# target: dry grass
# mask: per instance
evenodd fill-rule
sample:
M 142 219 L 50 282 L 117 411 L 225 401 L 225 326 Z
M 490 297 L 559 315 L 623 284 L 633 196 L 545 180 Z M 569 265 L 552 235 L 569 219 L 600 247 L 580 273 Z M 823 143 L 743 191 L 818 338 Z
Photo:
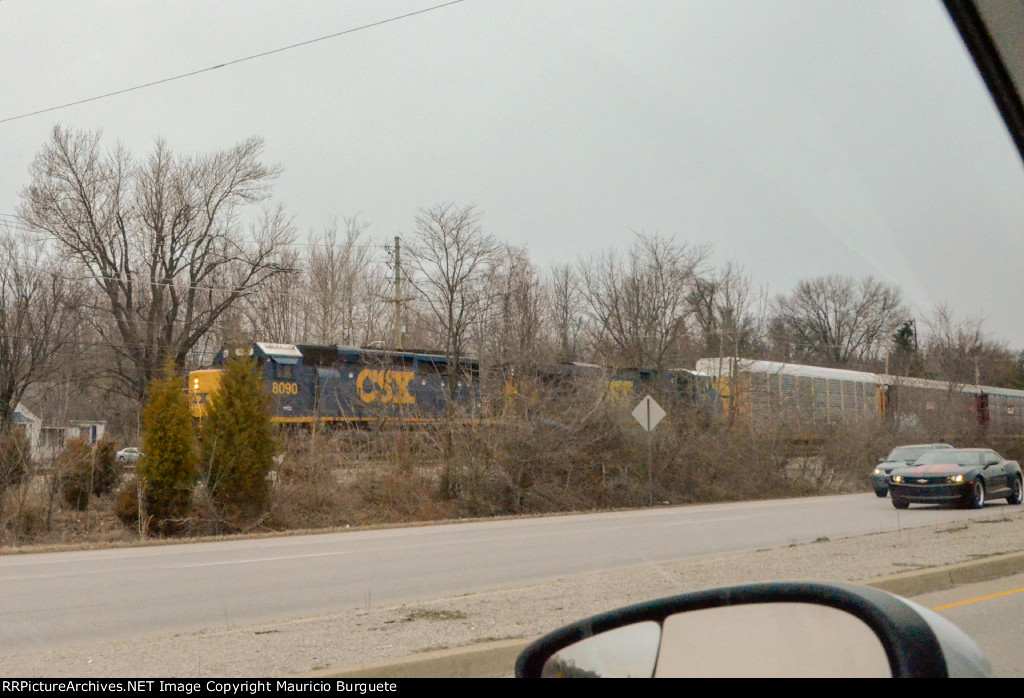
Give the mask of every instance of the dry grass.
M 592 396 L 576 395 L 561 402 L 551 400 L 508 411 L 483 424 L 456 423 L 426 427 L 292 431 L 282 434 L 283 451 L 272 477 L 270 510 L 245 533 L 317 530 L 486 517 L 597 510 L 866 491 L 871 468 L 894 444 L 940 440 L 942 433 L 900 430 L 884 422 L 816 428 L 817 438 L 807 439 L 808 428 L 779 423 L 757 430 L 739 423 L 731 425 L 677 405 L 666 405 L 670 414 L 650 436 L 616 402 Z M 7 491 L 0 502 L 0 545 L 124 544 L 140 538 L 137 524 L 123 525 L 116 516 L 116 494 L 92 498 L 86 511 L 69 511 L 54 494 L 50 475 L 38 470 L 36 476 Z M 202 499 L 198 494 L 189 533 L 194 536 L 204 533 Z M 1010 456 L 1024 452 L 1024 442 L 1014 441 L 999 445 Z

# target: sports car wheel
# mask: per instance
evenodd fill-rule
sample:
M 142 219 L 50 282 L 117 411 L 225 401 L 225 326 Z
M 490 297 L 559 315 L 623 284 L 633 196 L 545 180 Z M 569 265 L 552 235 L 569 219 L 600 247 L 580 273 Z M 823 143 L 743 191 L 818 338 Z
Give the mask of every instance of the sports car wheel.
M 892 505 L 897 509 L 909 509 L 909 502 L 903 499 L 893 498 L 892 501 Z
M 1016 476 L 1014 480 L 1012 488 L 1011 495 L 1006 498 L 1008 503 L 1012 505 L 1020 505 L 1024 500 L 1024 485 L 1020 476 Z
M 974 480 L 968 501 L 969 508 L 980 509 L 984 507 L 986 497 L 985 486 L 980 477 Z
M 888 493 L 888 489 L 874 489 L 875 493 L 877 497 L 882 498 L 886 497 Z

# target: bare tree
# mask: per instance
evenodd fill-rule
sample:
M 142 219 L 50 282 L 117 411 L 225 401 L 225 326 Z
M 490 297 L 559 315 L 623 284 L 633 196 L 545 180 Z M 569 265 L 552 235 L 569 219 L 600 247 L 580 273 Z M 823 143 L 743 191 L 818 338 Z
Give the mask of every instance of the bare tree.
M 763 346 L 762 338 L 767 306 L 765 293 L 755 295 L 751 278 L 741 267 L 731 262 L 720 272 L 707 274 L 695 280 L 689 299 L 699 333 L 703 353 L 708 356 L 754 356 Z
M 27 388 L 50 377 L 58 371 L 63 363 L 60 359 L 73 352 L 79 335 L 82 294 L 80 286 L 64 275 L 43 241 L 19 234 L 5 228 L 0 233 L 0 433 L 8 433 L 12 428 L 15 411 Z
M 581 343 L 585 321 L 582 315 L 583 302 L 579 277 L 573 267 L 566 265 L 554 265 L 549 274 L 547 296 L 549 300 L 548 310 L 556 348 L 555 355 L 560 362 L 568 362 L 580 360 Z
M 262 164 L 263 141 L 253 137 L 230 149 L 193 157 L 176 156 L 161 139 L 145 162 L 137 163 L 122 144 L 107 153 L 100 149 L 100 133 L 76 132 L 57 126 L 31 165 L 31 183 L 23 192 L 18 214 L 27 225 L 54 237 L 65 256 L 85 269 L 102 292 L 103 310 L 111 319 L 120 386 L 130 396 L 141 398 L 149 381 L 158 374 L 167 357 L 180 366 L 188 354 L 225 311 L 268 279 L 286 270 L 276 260 L 280 247 L 294 239 L 291 224 L 280 207 L 267 209 L 246 228 L 240 219 L 246 207 L 266 200 L 280 169 Z
M 319 235 L 313 237 L 309 253 L 310 334 L 314 342 L 356 344 L 364 333 L 365 321 L 361 311 L 365 308 L 368 291 L 368 268 L 372 259 L 371 248 L 366 242 L 365 232 L 368 225 L 355 217 L 344 220 L 344 231 L 340 238 L 337 222 L 332 223 Z
M 394 314 L 386 312 L 386 304 L 396 302 L 388 291 L 389 273 L 374 253 L 374 248 L 380 247 L 371 243 L 367 234 L 369 224 L 354 216 L 344 220 L 343 231 L 339 233 L 337 222 L 331 223 L 320 235 L 313 235 L 308 257 L 309 338 L 313 341 L 328 344 L 368 344 L 388 336 L 385 329 Z M 402 304 L 409 299 L 401 299 Z
M 358 298 L 360 305 L 356 308 L 355 323 L 355 343 L 359 345 L 367 345 L 375 341 L 385 341 L 384 337 L 392 336 L 389 331 L 393 333 L 394 306 L 393 279 L 386 264 L 372 260 L 363 270 L 360 282 L 363 286 Z M 417 300 L 406 291 L 401 299 L 403 319 L 411 316 L 407 308 Z M 403 327 L 403 346 L 407 346 L 405 336 L 406 332 Z M 413 335 L 414 341 L 418 337 Z
M 297 343 L 307 339 L 310 303 L 309 280 L 303 269 L 303 263 L 300 253 L 294 249 L 283 248 L 273 257 L 273 263 L 283 269 L 293 270 L 292 273 L 277 274 L 267 279 L 244 298 L 237 308 L 237 317 L 233 317 L 235 309 L 229 310 L 221 316 L 228 322 L 218 323 L 219 335 L 216 349 L 226 344 L 248 340 L 285 343 Z
M 486 357 L 496 363 L 514 362 L 519 363 L 535 363 L 538 359 L 546 301 L 544 288 L 540 281 L 539 276 L 525 249 L 507 245 L 500 252 L 497 262 L 491 269 L 485 282 L 490 290 L 487 299 L 484 321 L 479 324 L 480 338 L 477 343 L 481 358 Z
M 867 277 L 858 282 L 852 277 L 829 275 L 801 281 L 790 295 L 780 295 L 775 302 L 776 322 L 772 332 L 776 339 L 783 338 L 791 344 L 787 351 L 794 359 L 838 366 L 876 361 L 895 330 L 910 314 L 902 303 L 899 289 Z
M 623 259 L 613 252 L 584 259 L 579 263 L 583 297 L 589 312 L 598 343 L 607 345 L 611 361 L 636 366 L 649 366 L 657 369 L 666 368 L 666 360 L 681 361 L 682 345 L 689 333 L 688 324 L 692 311 L 687 300 L 708 255 L 707 248 L 685 246 L 669 238 L 640 233 Z
M 939 305 L 926 322 L 928 334 L 925 344 L 926 361 L 932 373 L 937 377 L 955 384 L 981 384 L 1000 385 L 1009 378 L 1013 368 L 1014 357 L 1005 345 L 990 338 L 984 328 L 984 322 L 981 318 L 956 319 L 949 306 Z
M 412 275 L 410 280 L 421 295 L 439 330 L 438 338 L 448 360 L 447 395 L 451 405 L 456 392 L 459 378 L 459 361 L 463 357 L 469 328 L 480 319 L 481 308 L 488 292 L 484 283 L 488 270 L 496 263 L 499 245 L 492 236 L 484 232 L 480 224 L 480 214 L 472 204 L 460 208 L 452 203 L 444 203 L 429 209 L 421 209 L 416 217 L 410 250 Z

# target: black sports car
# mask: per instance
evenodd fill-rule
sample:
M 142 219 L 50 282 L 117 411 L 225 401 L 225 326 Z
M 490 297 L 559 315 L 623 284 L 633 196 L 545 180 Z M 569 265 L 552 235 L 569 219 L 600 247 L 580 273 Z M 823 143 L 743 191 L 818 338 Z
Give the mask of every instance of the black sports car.
M 1005 497 L 1010 504 L 1019 505 L 1024 499 L 1021 468 L 1016 461 L 1008 461 L 991 449 L 976 448 L 932 451 L 923 455 L 912 466 L 894 469 L 887 478 L 893 506 L 898 509 L 907 509 L 910 503 L 958 503 L 971 508 L 982 508 L 987 499 Z

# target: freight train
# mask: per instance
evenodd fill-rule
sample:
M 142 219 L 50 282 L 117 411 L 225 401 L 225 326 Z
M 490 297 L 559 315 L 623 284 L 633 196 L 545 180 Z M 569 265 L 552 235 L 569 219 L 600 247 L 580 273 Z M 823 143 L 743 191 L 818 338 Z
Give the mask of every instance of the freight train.
M 582 363 L 492 367 L 484 377 L 490 399 L 482 399 L 480 363 L 474 358 L 461 358 L 453 407 L 461 420 L 495 419 L 511 410 L 530 413 L 552 396 L 565 396 L 572 400 L 621 400 L 627 410 L 647 393 L 669 406 L 680 406 L 691 415 L 710 421 L 718 416 L 768 428 L 785 423 L 811 436 L 824 433 L 831 425 L 867 420 L 886 420 L 942 436 L 979 429 L 992 436 L 1024 435 L 1024 391 L 973 384 L 959 384 L 858 371 L 732 358 L 707 358 L 697 361 L 696 370 L 613 369 Z M 439 354 L 339 346 L 254 343 L 251 347 L 222 349 L 209 368 L 189 373 L 190 412 L 200 423 L 207 417 L 210 398 L 219 389 L 222 371 L 230 352 L 245 352 L 254 357 L 271 395 L 274 422 L 303 424 L 324 423 L 362 425 L 377 422 L 427 423 L 442 420 L 449 406 L 447 395 L 448 359 Z
M 813 434 L 831 424 L 861 420 L 890 419 L 911 427 L 920 427 L 933 433 L 944 434 L 951 429 L 981 429 L 993 436 L 1024 435 L 1024 391 L 982 385 L 954 383 L 849 370 L 733 358 L 708 358 L 697 361 L 697 371 L 710 377 L 721 399 L 723 415 L 766 427 L 784 420 Z

